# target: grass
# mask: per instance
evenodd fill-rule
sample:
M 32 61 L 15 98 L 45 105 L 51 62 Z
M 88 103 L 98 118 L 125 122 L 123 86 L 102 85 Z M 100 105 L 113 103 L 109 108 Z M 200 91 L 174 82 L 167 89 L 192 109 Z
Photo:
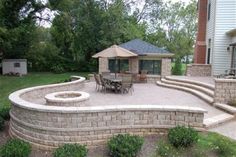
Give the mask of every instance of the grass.
M 164 139 L 158 142 L 156 154 L 153 156 L 158 157 L 178 157 L 189 157 L 187 156 L 196 157 L 205 157 L 209 156 L 216 157 L 236 157 L 236 141 L 224 136 L 217 133 L 209 132 L 207 133 L 201 133 L 197 142 L 194 146 L 187 148 L 178 148 L 178 149 L 172 146 L 167 140 L 168 139 Z
M 41 73 L 29 73 L 28 75 L 20 77 L 6 76 L 4 76 L 0 75 L 0 108 L 5 106 L 9 106 L 10 104 L 9 100 L 8 99 L 9 94 L 15 91 L 23 88 L 30 87 L 38 85 L 53 84 L 53 83 L 62 82 L 66 79 L 67 79 L 72 75 L 85 76 L 86 78 L 88 74 L 87 72 L 81 73 L 77 72 L 73 73 L 68 73 L 58 74 L 43 72 L 39 72 Z

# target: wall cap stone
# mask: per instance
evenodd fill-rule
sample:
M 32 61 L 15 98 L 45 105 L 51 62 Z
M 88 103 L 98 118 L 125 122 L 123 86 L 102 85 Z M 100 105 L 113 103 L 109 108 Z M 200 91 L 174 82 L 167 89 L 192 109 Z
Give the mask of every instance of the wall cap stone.
M 218 78 L 213 79 L 216 81 L 214 82 L 220 82 L 227 83 L 231 82 L 236 83 L 236 79 L 232 79 Z
M 68 102 L 74 102 L 83 101 L 89 99 L 89 95 L 90 96 L 88 93 L 79 91 L 63 91 L 61 92 L 57 92 L 51 93 L 46 95 L 45 98 L 47 101 L 54 102 L 61 102 L 59 103 Z M 78 95 L 78 96 L 66 98 L 58 97 L 58 96 L 62 95 L 66 95 L 69 94 Z
M 188 64 L 186 65 L 190 67 L 191 66 L 207 66 L 211 67 L 211 64 Z
M 71 85 L 84 82 L 86 78 L 77 76 L 72 76 L 72 78 L 76 78 L 78 79 L 70 82 L 62 83 L 61 83 L 46 85 L 37 86 L 23 89 L 16 91 L 10 94 L 8 98 L 9 98 L 10 102 L 18 106 L 24 107 L 30 109 L 42 109 L 44 110 L 43 106 L 45 107 L 47 105 L 44 105 L 33 103 L 25 100 L 21 98 L 22 95 L 26 93 L 30 92 L 34 90 L 37 90 L 45 88 L 51 88 L 64 86 Z M 49 109 L 50 110 L 50 106 L 47 106 Z

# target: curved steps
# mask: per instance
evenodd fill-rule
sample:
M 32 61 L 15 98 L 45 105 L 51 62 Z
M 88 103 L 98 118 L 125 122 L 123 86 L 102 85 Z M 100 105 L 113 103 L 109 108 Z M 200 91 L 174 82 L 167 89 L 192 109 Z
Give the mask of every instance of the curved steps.
M 199 86 L 197 87 L 196 85 L 192 85 L 189 83 L 185 83 L 187 84 L 180 82 L 174 81 L 170 81 L 165 79 L 161 79 L 161 81 L 156 81 L 157 85 L 165 87 L 179 90 L 187 92 L 192 94 L 196 96 L 210 104 L 212 104 L 214 101 L 212 94 L 214 93 L 208 89 L 203 89 L 203 87 L 199 87 Z M 209 94 L 207 94 L 203 92 L 207 92 Z M 200 89 L 202 90 L 199 90 Z
M 166 79 L 161 79 L 161 80 L 163 83 L 175 85 L 188 88 L 200 91 L 205 94 L 211 97 L 215 96 L 214 95 L 214 91 L 208 88 L 207 88 L 197 85 L 185 82 L 179 82 Z
M 203 125 L 204 123 L 204 125 L 207 129 L 216 127 L 224 123 L 226 123 L 234 119 L 234 115 L 230 115 L 236 113 L 236 109 L 235 107 L 231 107 L 225 104 L 219 104 L 217 103 L 213 104 L 214 102 L 214 85 L 208 84 L 205 83 L 192 80 L 189 80 L 181 78 L 177 78 L 169 76 L 165 76 L 167 77 L 161 79 L 161 80 L 156 82 L 158 86 L 163 86 L 163 87 L 175 89 L 187 92 L 192 94 L 198 97 L 211 105 L 213 105 L 218 108 L 223 109 L 223 110 L 228 112 L 229 113 L 224 113 L 217 115 L 216 116 L 204 119 Z
M 214 103 L 214 106 L 227 112 L 235 115 L 236 113 L 236 107 L 231 106 L 226 104 L 220 103 Z
M 181 82 L 185 83 L 189 83 L 195 85 L 203 87 L 208 89 L 214 91 L 215 87 L 214 85 L 208 84 L 206 83 L 193 80 L 190 80 L 182 78 L 177 78 L 169 76 L 166 76 L 165 79 L 173 81 Z
M 204 125 L 207 129 L 217 127 L 217 126 L 230 121 L 234 119 L 234 116 L 226 113 L 222 113 L 224 114 L 220 114 L 216 116 L 204 119 L 203 123 Z

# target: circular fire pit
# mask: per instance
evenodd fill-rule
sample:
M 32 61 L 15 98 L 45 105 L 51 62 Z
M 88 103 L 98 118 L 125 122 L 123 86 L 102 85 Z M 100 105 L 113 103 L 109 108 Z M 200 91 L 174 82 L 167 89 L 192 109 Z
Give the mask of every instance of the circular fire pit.
M 58 92 L 47 94 L 45 97 L 46 101 L 46 105 L 55 106 L 66 106 L 70 107 L 72 106 L 76 107 L 85 106 L 88 104 L 89 97 L 89 94 L 85 92 L 73 91 L 64 91 L 62 92 Z

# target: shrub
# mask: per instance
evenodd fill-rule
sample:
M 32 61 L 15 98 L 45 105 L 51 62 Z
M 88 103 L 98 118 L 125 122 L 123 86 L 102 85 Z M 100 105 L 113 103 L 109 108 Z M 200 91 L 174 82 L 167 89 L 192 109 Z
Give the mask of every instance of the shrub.
M 171 144 L 175 147 L 177 148 L 180 147 L 188 147 L 195 143 L 198 139 L 198 134 L 196 130 L 195 132 L 195 130 L 191 128 L 187 128 L 183 126 L 177 126 L 177 127 L 170 129 L 168 133 L 168 139 Z
M 12 139 L 10 140 L 0 148 L 0 157 L 27 157 L 29 156 L 31 152 L 31 148 L 30 144 L 21 140 L 17 139 Z
M 181 59 L 180 58 L 176 58 L 174 68 L 173 66 L 172 73 L 174 75 L 182 75 L 182 66 Z
M 57 73 L 57 74 L 65 72 L 65 68 L 64 70 L 63 66 L 59 65 L 55 65 L 51 67 L 52 72 Z
M 87 155 L 88 150 L 87 149 L 84 145 L 76 144 L 66 144 L 56 149 L 53 154 L 54 156 L 55 157 L 86 157 Z
M 0 130 L 1 132 L 4 128 L 4 123 L 5 123 L 3 118 L 0 116 Z
M 109 152 L 112 157 L 134 157 L 136 156 L 138 152 L 141 148 L 144 142 L 144 139 L 142 137 L 136 136 L 134 134 L 134 136 L 127 134 L 121 135 L 123 134 L 118 134 L 120 135 L 113 136 L 108 142 L 108 146 Z
M 10 107 L 4 107 L 0 109 L 0 117 L 1 117 L 5 120 L 9 120 L 10 119 L 9 110 L 10 112 Z

